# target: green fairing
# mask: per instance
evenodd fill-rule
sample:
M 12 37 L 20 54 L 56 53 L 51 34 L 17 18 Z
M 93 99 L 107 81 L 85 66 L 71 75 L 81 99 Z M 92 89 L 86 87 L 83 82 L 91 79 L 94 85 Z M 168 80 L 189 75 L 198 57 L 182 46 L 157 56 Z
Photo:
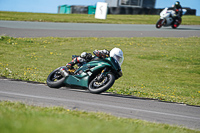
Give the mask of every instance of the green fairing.
M 74 85 L 80 86 L 88 88 L 88 85 L 89 79 L 93 72 L 94 73 L 100 71 L 98 70 L 102 70 L 106 67 L 111 67 L 111 69 L 115 72 L 113 73 L 117 73 L 117 71 L 120 67 L 118 63 L 116 63 L 116 62 L 113 58 L 109 57 L 109 58 L 102 59 L 94 61 L 89 62 L 86 64 L 85 64 L 78 69 L 75 73 L 79 73 L 77 72 L 82 71 L 82 73 L 78 75 L 70 75 L 67 77 L 66 78 L 64 82 L 65 84 Z
M 65 83 L 66 83 L 70 85 L 75 85 L 84 87 L 88 87 L 88 85 L 89 75 L 88 75 L 85 73 L 84 73 L 80 75 L 70 75 L 67 77 L 66 78 L 64 82 Z

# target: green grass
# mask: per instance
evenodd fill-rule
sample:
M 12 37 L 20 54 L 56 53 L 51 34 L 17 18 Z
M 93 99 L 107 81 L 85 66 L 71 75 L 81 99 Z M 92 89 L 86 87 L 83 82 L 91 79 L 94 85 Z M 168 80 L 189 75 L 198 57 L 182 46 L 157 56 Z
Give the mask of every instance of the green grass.
M 17 79 L 41 82 L 45 83 L 46 79 L 50 72 L 60 66 L 62 66 L 71 61 L 71 55 L 75 54 L 79 55 L 82 51 L 91 52 L 96 49 L 106 49 L 110 50 L 114 47 L 118 47 L 122 49 L 124 53 L 125 59 L 122 65 L 123 76 L 115 82 L 114 86 L 108 90 L 113 93 L 158 99 L 164 101 L 178 102 L 193 105 L 200 105 L 200 37 L 178 38 L 155 38 L 151 37 L 137 38 L 97 38 L 93 37 L 89 38 L 55 38 L 51 37 L 43 38 L 15 38 L 4 36 L 0 37 L 0 76 Z
M 107 20 L 95 19 L 94 15 L 84 14 L 55 14 L 39 13 L 11 12 L 0 11 L 0 20 L 22 21 L 30 21 L 49 22 L 58 22 L 77 23 L 101 23 L 120 24 L 156 24 L 157 20 L 159 19 L 159 15 L 107 15 Z M 185 25 L 200 25 L 200 16 L 199 16 L 185 15 L 187 16 L 182 16 L 183 20 L 182 24 Z
M 57 132 L 62 133 L 103 133 L 158 133 L 197 133 L 200 131 L 187 129 L 182 127 L 172 126 L 166 124 L 162 124 L 152 123 L 144 121 L 131 119 L 120 118 L 112 116 L 107 114 L 101 113 L 97 113 L 89 112 L 91 113 L 81 111 L 77 111 L 61 108 L 63 107 L 39 107 L 26 105 L 21 103 L 3 102 L 0 101 L 0 132 L 3 133 L 13 133 L 11 132 L 18 133 L 53 133 Z
M 44 38 L 15 38 L 4 36 L 0 36 L 0 77 L 4 77 L 24 80 L 41 82 L 45 83 L 47 77 L 50 72 L 56 68 L 64 65 L 71 60 L 71 54 L 79 54 L 84 51 L 91 52 L 96 49 L 111 49 L 114 47 L 120 47 L 123 51 L 125 55 L 125 59 L 122 68 L 124 73 L 123 77 L 116 81 L 114 85 L 109 91 L 113 93 L 138 96 L 141 97 L 153 98 L 165 101 L 179 102 L 194 105 L 200 105 L 200 56 L 199 52 L 200 48 L 200 38 L 196 37 L 186 38 L 100 38 L 54 38 L 50 37 Z M 115 117 L 104 113 L 91 113 L 71 110 L 60 107 L 41 108 L 41 107 L 30 106 L 20 103 L 0 102 L 0 132 L 4 133 L 9 132 L 30 132 L 28 133 L 37 132 L 71 132 L 69 133 L 77 132 L 84 133 L 97 132 L 122 133 L 120 132 L 151 133 L 180 133 L 200 132 L 194 130 L 162 124 L 151 123 L 139 120 L 127 119 Z M 108 15 L 106 20 L 95 19 L 94 15 L 82 14 L 50 14 L 34 13 L 12 12 L 6 12 L 0 11 L 0 20 L 23 21 L 56 22 L 85 23 L 105 23 L 128 24 L 155 24 L 159 18 L 159 15 Z M 183 24 L 188 25 L 200 25 L 200 16 L 183 16 Z

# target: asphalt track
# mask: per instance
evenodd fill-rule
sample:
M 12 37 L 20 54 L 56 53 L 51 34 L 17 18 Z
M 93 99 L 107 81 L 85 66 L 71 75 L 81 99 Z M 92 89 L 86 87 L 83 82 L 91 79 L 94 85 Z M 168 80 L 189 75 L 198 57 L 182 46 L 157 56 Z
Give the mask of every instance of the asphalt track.
M 78 23 L 63 23 L 41 22 L 33 22 L 13 21 L 0 21 L 0 35 L 7 35 L 15 37 L 190 37 L 195 36 L 199 37 L 200 35 L 200 25 L 181 25 L 177 29 L 173 29 L 170 27 L 162 27 L 161 29 L 157 29 L 156 30 L 155 25 L 144 25 L 122 24 L 100 24 Z
M 18 101 L 33 105 L 42 106 L 61 106 L 68 109 L 75 109 L 87 111 L 100 112 L 105 112 L 117 116 L 137 119 L 141 119 L 153 122 L 164 123 L 182 126 L 194 129 L 200 129 L 200 107 L 190 106 L 185 105 L 181 104 L 162 102 L 155 100 L 146 99 L 130 96 L 115 95 L 107 93 L 99 94 L 100 95 L 90 93 L 85 90 L 68 88 L 64 87 L 60 89 L 52 89 L 43 84 L 39 84 L 29 83 L 18 81 L 13 81 L 5 79 L 0 79 L 0 100 Z
M 200 129 L 200 107 L 190 106 L 183 104 L 172 103 L 162 102 L 155 100 L 146 99 L 130 96 L 124 96 L 116 95 L 105 93 L 98 95 L 90 94 L 85 90 L 75 89 L 64 87 L 60 89 L 51 89 L 43 84 L 36 84 L 17 81 L 13 81 L 4 79 L 0 79 L 0 100 L 4 100 L 19 101 L 31 104 L 43 106 L 62 106 L 66 108 L 73 109 L 83 110 L 87 111 L 104 112 L 109 113 L 116 116 L 139 119 L 155 122 L 162 123 L 172 124 L 177 125 L 181 125 L 189 128 Z M 200 26 L 185 26 L 181 25 L 178 29 L 174 30 L 169 27 L 165 27 L 160 29 L 156 29 L 154 25 L 139 25 L 117 24 L 87 24 L 65 23 L 58 23 L 30 22 L 8 21 L 0 21 L 0 35 L 4 34 L 15 37 L 183 37 L 200 36 Z

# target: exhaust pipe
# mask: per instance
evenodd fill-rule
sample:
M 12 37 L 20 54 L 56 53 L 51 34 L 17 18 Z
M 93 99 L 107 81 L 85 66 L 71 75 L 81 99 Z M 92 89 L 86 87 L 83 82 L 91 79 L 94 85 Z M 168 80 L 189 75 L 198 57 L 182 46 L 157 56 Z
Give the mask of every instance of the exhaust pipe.
M 60 68 L 60 72 L 63 77 L 67 77 L 69 75 L 64 68 Z

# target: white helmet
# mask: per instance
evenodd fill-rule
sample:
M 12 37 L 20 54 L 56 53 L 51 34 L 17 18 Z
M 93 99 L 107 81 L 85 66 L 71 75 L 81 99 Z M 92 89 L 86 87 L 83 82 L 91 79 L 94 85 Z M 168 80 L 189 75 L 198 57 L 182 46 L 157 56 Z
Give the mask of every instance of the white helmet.
M 110 52 L 110 57 L 112 57 L 117 60 L 120 66 L 122 65 L 124 59 L 122 50 L 118 48 L 114 47 L 116 48 L 113 48 Z

